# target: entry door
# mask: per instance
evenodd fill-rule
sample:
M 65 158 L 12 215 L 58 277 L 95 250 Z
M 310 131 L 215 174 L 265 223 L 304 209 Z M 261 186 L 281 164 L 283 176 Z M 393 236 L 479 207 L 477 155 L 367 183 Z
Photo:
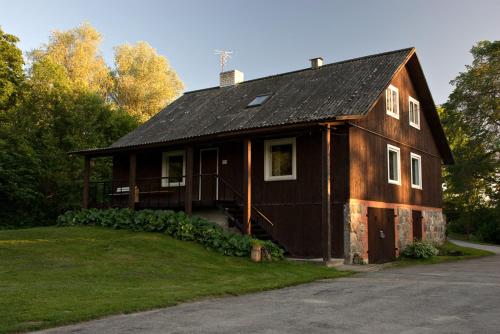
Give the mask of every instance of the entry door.
M 373 208 L 369 207 L 368 210 L 368 221 L 369 243 L 368 247 L 369 261 L 371 263 L 382 263 L 391 261 L 395 259 L 395 242 L 394 219 L 394 209 Z
M 414 241 L 415 240 L 422 240 L 422 212 L 420 211 L 413 210 L 412 213 L 413 236 Z
M 218 148 L 211 148 L 207 149 L 200 149 L 200 170 L 199 191 L 200 201 L 204 202 L 208 202 L 213 201 L 218 199 L 218 180 L 216 176 L 214 176 L 218 174 Z

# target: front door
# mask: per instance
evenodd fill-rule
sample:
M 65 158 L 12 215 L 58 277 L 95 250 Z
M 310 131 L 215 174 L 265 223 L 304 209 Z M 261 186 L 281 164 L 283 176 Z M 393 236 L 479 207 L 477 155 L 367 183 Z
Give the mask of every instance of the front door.
M 369 207 L 368 210 L 368 225 L 369 243 L 368 245 L 369 263 L 382 263 L 391 261 L 395 259 L 395 242 L 394 219 L 394 210 L 392 209 L 375 208 Z
M 205 149 L 200 149 L 200 168 L 199 191 L 199 200 L 203 203 L 209 204 L 218 199 L 218 180 L 216 176 L 218 173 L 218 148 L 209 148 Z

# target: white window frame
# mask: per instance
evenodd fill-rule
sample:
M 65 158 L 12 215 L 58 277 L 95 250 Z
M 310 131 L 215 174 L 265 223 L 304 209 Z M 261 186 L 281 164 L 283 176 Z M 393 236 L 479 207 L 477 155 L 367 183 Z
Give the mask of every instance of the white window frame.
M 422 171 L 421 156 L 417 154 L 413 153 L 410 153 L 410 157 L 411 179 L 411 187 L 417 189 L 422 189 L 422 181 L 423 183 Z M 419 176 L 419 184 L 414 184 L 413 181 L 413 172 L 414 174 L 413 165 L 413 161 L 414 159 L 418 160 Z
M 264 180 L 267 181 L 295 180 L 297 172 L 296 163 L 296 140 L 295 136 L 290 138 L 286 138 L 270 140 L 266 140 L 264 143 Z M 272 155 L 271 150 L 272 146 L 279 145 L 284 145 L 287 144 L 292 144 L 292 175 L 287 175 L 273 176 L 271 172 L 272 170 L 271 166 L 272 162 Z
M 161 187 L 176 187 L 185 186 L 186 164 L 186 156 L 184 150 L 173 151 L 163 152 L 162 159 L 162 174 Z M 169 175 L 169 160 L 168 158 L 174 156 L 183 156 L 183 168 L 182 172 L 183 176 L 181 182 L 170 182 Z
M 386 113 L 392 117 L 399 119 L 399 113 L 400 115 L 399 106 L 399 89 L 392 85 L 389 85 L 385 92 L 386 96 Z M 397 101 L 395 105 L 396 109 L 396 110 L 390 110 L 389 105 L 391 105 L 393 109 L 394 109 L 393 101 L 392 97 L 394 91 L 396 93 Z M 388 97 L 388 92 L 390 92 L 390 94 Z
M 414 98 L 410 96 L 409 97 L 409 101 L 408 105 L 409 125 L 413 127 L 420 130 L 420 105 L 419 101 Z M 411 115 L 410 110 L 411 112 L 411 106 L 412 102 L 417 107 L 416 114 L 416 118 L 417 122 L 416 123 L 412 121 Z M 414 111 L 415 113 L 415 109 L 414 107 Z
M 387 146 L 387 167 L 388 183 L 397 185 L 401 185 L 401 157 L 400 148 L 397 147 L 389 144 Z M 392 180 L 390 177 L 390 151 L 396 152 L 397 154 L 397 170 L 398 180 Z

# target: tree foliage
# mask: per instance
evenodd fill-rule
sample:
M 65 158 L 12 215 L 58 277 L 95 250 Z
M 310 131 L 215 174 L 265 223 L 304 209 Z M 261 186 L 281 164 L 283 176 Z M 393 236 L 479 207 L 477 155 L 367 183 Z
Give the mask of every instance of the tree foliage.
M 112 88 L 112 78 L 108 67 L 99 52 L 99 45 L 101 41 L 101 36 L 90 24 L 85 23 L 78 27 L 67 31 L 54 31 L 50 37 L 48 43 L 30 52 L 29 57 L 32 63 L 47 62 L 59 65 L 66 75 L 70 83 L 75 89 L 96 92 L 103 96 L 107 96 Z M 32 77 L 37 73 L 31 73 Z
M 0 27 L 0 113 L 13 106 L 17 101 L 20 91 L 20 86 L 24 80 L 22 51 L 18 49 L 16 45 L 19 40 L 16 36 L 10 34 L 4 33 Z
M 486 223 L 491 225 L 491 221 L 485 222 L 485 217 L 493 221 L 492 229 L 498 229 L 498 235 L 494 239 L 500 243 L 500 223 L 498 215 L 487 214 L 487 212 L 498 210 L 499 201 L 500 169 L 500 41 L 483 41 L 478 43 L 472 48 L 473 62 L 451 82 L 454 86 L 454 90 L 440 112 L 444 128 L 451 146 L 456 161 L 455 165 L 448 166 L 444 174 L 445 178 L 445 202 L 451 212 L 455 212 L 455 226 L 460 232 L 471 233 L 483 230 L 482 234 L 487 234 L 481 226 Z
M 126 44 L 115 48 L 115 87 L 113 93 L 114 98 L 117 104 L 131 114 L 138 117 L 141 121 L 145 121 L 178 97 L 183 88 L 183 83 L 178 77 L 176 73 L 170 66 L 166 58 L 157 54 L 156 50 L 151 47 L 147 42 L 140 42 L 135 45 Z

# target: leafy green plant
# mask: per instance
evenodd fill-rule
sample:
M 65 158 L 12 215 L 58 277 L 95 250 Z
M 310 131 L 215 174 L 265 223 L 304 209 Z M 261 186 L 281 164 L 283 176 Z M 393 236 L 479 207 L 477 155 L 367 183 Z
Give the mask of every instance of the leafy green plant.
M 249 256 L 253 245 L 258 244 L 267 252 L 269 260 L 279 260 L 284 258 L 284 250 L 271 241 L 264 241 L 244 235 L 226 232 L 219 226 L 209 222 L 204 218 L 195 216 L 190 217 L 183 212 L 176 212 L 168 210 L 146 210 L 134 211 L 127 209 L 110 209 L 106 210 L 89 209 L 69 211 L 58 217 L 58 226 L 74 226 L 83 225 L 108 227 L 116 229 L 123 229 L 135 231 L 161 232 L 180 240 L 194 241 L 225 255 L 243 257 Z
M 401 253 L 401 256 L 406 258 L 421 259 L 426 259 L 431 258 L 439 253 L 438 249 L 432 244 L 428 242 L 415 240 L 414 242 L 405 247 Z

